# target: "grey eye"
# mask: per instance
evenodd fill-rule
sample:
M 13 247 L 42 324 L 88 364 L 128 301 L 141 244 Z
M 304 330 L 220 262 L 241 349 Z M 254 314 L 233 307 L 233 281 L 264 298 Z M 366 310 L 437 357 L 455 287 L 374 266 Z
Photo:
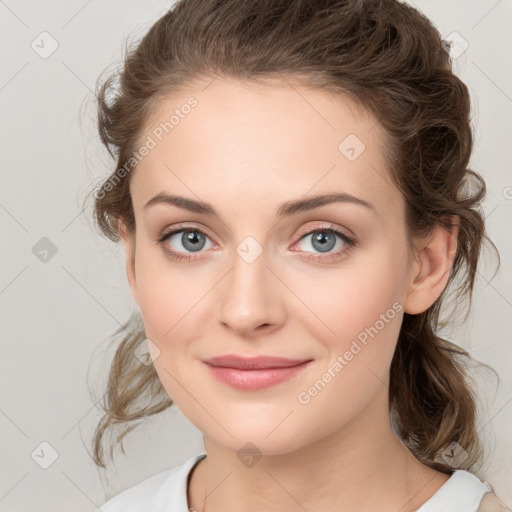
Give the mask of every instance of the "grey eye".
M 202 250 L 205 246 L 208 238 L 207 235 L 196 229 L 181 229 L 170 234 L 166 237 L 168 240 L 168 244 L 177 252 L 197 252 Z
M 323 231 L 322 231 L 311 234 L 312 238 L 312 243 L 313 247 L 321 252 L 326 252 L 332 250 L 336 243 L 336 236 L 334 233 Z
M 337 249 L 342 248 L 343 244 L 347 244 L 348 240 L 340 233 L 325 229 L 318 229 L 308 233 L 301 238 L 300 243 L 303 244 L 307 243 L 312 246 L 313 250 L 322 253 L 330 252 L 335 248 Z M 337 240 L 340 240 L 341 245 L 336 248 Z M 307 252 L 313 252 L 311 251 L 306 251 Z

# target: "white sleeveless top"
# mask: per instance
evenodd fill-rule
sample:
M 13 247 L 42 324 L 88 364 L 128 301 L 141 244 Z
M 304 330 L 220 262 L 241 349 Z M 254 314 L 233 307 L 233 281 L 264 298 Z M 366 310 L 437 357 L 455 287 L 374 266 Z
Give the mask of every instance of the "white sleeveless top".
M 188 512 L 187 493 L 187 478 L 196 464 L 206 457 L 206 453 L 201 453 L 192 457 L 182 464 L 157 474 L 127 489 L 106 502 L 100 509 L 104 512 Z M 477 512 L 481 500 L 485 493 L 492 492 L 492 487 L 471 473 L 464 470 L 455 470 L 450 477 L 434 495 L 415 512 Z

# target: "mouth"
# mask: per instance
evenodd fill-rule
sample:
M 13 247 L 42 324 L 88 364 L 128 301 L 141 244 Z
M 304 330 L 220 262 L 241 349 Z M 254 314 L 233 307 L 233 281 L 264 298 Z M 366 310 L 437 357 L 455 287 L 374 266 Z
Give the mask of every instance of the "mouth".
M 310 359 L 290 359 L 272 356 L 242 357 L 231 355 L 221 356 L 202 361 L 213 375 L 216 379 L 235 388 L 245 390 L 256 390 L 270 387 L 290 379 L 295 376 L 307 367 L 314 360 Z

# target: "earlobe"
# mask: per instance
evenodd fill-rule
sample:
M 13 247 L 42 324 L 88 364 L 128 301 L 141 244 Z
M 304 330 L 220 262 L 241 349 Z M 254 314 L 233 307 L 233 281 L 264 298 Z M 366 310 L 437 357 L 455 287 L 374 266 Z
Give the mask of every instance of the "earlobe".
M 450 233 L 443 226 L 437 225 L 431 234 L 423 243 L 416 256 L 416 263 L 411 269 L 411 279 L 408 292 L 404 302 L 404 312 L 411 314 L 417 314 L 425 311 L 436 301 L 443 291 L 447 283 L 456 253 L 460 218 L 453 214 L 450 219 L 452 226 Z
M 120 219 L 118 223 L 118 230 L 120 238 L 124 248 L 126 267 L 126 273 L 133 297 L 138 306 L 138 293 L 135 269 L 135 241 L 134 236 L 130 233 L 122 219 Z

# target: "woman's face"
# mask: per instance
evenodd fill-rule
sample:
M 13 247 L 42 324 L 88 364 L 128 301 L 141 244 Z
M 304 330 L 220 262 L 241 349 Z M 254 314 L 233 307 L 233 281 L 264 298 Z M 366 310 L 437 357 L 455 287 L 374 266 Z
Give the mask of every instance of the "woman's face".
M 287 453 L 357 424 L 382 425 L 386 419 L 388 373 L 411 283 L 404 219 L 404 203 L 386 168 L 379 125 L 341 97 L 284 83 L 267 87 L 216 78 L 209 86 L 195 85 L 161 102 L 140 139 L 147 149 L 133 176 L 131 191 L 136 220 L 134 275 L 127 266 L 132 292 L 141 311 L 158 375 L 176 406 L 207 436 L 236 452 L 249 442 L 264 454 Z M 271 356 L 310 361 L 284 381 L 261 387 L 255 371 L 253 387 L 237 387 L 219 378 L 203 360 L 225 355 Z M 337 201 L 307 203 L 313 197 L 338 194 Z M 184 198 L 181 207 L 172 201 L 150 201 L 166 195 Z M 197 203 L 207 203 L 215 213 L 202 212 Z M 131 246 L 124 240 L 129 262 Z M 179 230 L 160 243 L 164 234 Z M 283 370 L 274 370 L 273 375 L 284 375 Z

